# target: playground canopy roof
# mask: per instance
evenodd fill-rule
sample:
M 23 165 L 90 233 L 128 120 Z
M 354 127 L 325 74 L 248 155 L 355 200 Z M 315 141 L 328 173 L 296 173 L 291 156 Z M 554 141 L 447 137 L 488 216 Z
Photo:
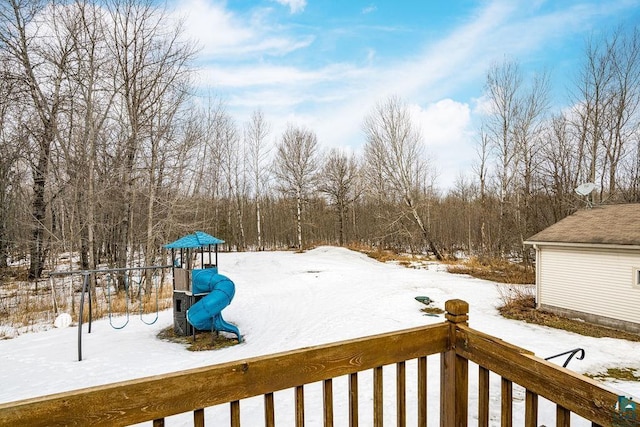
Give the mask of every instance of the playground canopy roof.
M 192 248 L 198 248 L 210 245 L 214 245 L 224 243 L 224 240 L 219 239 L 204 232 L 200 231 L 197 231 L 193 234 L 189 234 L 171 243 L 164 245 L 165 248 L 169 249 Z

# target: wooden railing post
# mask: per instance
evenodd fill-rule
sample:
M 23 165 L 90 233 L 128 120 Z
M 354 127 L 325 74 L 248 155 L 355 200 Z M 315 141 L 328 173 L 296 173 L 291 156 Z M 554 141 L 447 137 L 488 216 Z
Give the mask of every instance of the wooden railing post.
M 468 360 L 457 355 L 455 349 L 457 325 L 462 324 L 467 325 L 469 306 L 467 302 L 456 299 L 445 302 L 446 319 L 449 323 L 449 349 L 441 355 L 441 403 L 440 426 L 445 427 L 455 426 L 460 427 L 467 427 L 468 401 Z

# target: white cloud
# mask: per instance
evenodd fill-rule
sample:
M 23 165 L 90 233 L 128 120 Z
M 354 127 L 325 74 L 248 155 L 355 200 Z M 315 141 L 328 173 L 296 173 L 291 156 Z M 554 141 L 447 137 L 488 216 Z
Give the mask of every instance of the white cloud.
M 452 185 L 462 169 L 467 169 L 473 161 L 474 132 L 472 128 L 471 115 L 471 110 L 468 104 L 455 101 L 447 98 L 430 104 L 424 109 L 415 104 L 410 105 L 410 111 L 414 120 L 421 128 L 427 150 L 433 161 L 433 166 L 437 172 L 441 185 L 448 186 Z
M 457 102 L 451 99 L 444 99 L 431 104 L 424 109 L 414 104 L 410 106 L 410 110 L 415 120 L 420 124 L 427 146 L 436 147 L 450 147 L 461 141 L 465 141 L 469 135 L 469 127 L 471 123 L 469 104 Z
M 357 152 L 364 143 L 360 124 L 376 102 L 391 94 L 397 95 L 416 106 L 416 114 L 422 126 L 426 144 L 437 158 L 444 186 L 451 185 L 462 170 L 469 170 L 474 157 L 475 129 L 472 121 L 488 108 L 482 92 L 486 71 L 491 63 L 508 55 L 518 59 L 530 60 L 563 36 L 578 34 L 594 23 L 598 16 L 613 13 L 597 5 L 573 5 L 553 7 L 547 14 L 533 14 L 530 8 L 519 7 L 518 3 L 501 0 L 484 2 L 463 21 L 435 39 L 425 39 L 423 49 L 402 57 L 394 57 L 374 45 L 360 57 L 361 63 L 332 63 L 330 55 L 305 63 L 306 48 L 314 45 L 315 40 L 312 34 L 295 35 L 294 29 L 281 25 L 270 7 L 250 11 L 251 15 L 237 15 L 226 10 L 224 3 L 209 4 L 211 0 L 179 0 L 196 18 L 187 22 L 188 31 L 202 39 L 210 58 L 219 59 L 201 70 L 202 85 L 221 88 L 228 93 L 230 103 L 241 121 L 248 111 L 260 107 L 273 121 L 273 129 L 283 129 L 285 121 L 294 121 L 315 131 L 322 145 L 333 147 L 350 147 Z M 290 8 L 291 13 L 301 12 L 306 6 L 306 1 L 272 0 Z M 372 4 L 361 11 L 371 11 L 376 7 Z M 286 55 L 295 50 L 297 55 Z
M 305 8 L 307 3 L 306 0 L 273 0 L 282 5 L 287 6 L 290 8 L 290 14 L 294 14 L 302 12 Z
M 184 26 L 187 37 L 197 42 L 202 49 L 200 53 L 205 58 L 237 58 L 250 54 L 267 54 L 277 56 L 281 56 L 309 45 L 313 42 L 314 38 L 308 35 L 296 36 L 275 32 L 265 22 L 264 10 L 255 10 L 251 16 L 239 16 L 227 10 L 224 2 L 214 2 L 207 0 L 177 0 L 173 13 L 176 18 L 184 21 Z
M 373 4 L 370 5 L 362 9 L 362 14 L 367 14 L 375 12 L 377 10 L 377 6 L 376 6 Z
M 204 52 L 212 52 L 225 49 L 245 43 L 254 37 L 253 30 L 242 25 L 234 15 L 226 10 L 223 5 L 209 2 L 205 0 L 181 0 L 178 3 L 174 13 L 184 19 L 185 23 L 185 29 L 189 37 L 198 41 L 204 48 Z
M 209 66 L 201 69 L 201 75 L 206 75 L 206 80 L 209 84 L 244 89 L 248 89 L 254 86 L 271 86 L 279 91 L 305 89 L 307 98 L 311 100 L 320 95 L 326 97 L 329 93 L 325 87 L 325 92 L 312 91 L 314 85 L 325 83 L 331 84 L 338 83 L 340 87 L 335 92 L 344 93 L 342 85 L 347 81 L 360 79 L 367 75 L 367 70 L 354 67 L 352 65 L 336 63 L 316 70 L 305 70 L 291 66 L 264 64 L 247 65 L 239 66 L 235 65 L 227 67 L 223 66 Z

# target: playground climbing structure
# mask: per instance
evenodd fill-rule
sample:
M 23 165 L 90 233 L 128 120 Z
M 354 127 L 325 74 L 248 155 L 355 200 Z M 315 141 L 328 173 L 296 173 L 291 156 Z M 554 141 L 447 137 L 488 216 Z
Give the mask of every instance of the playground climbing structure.
M 237 326 L 225 321 L 222 316 L 222 310 L 231 303 L 235 293 L 235 284 L 227 277 L 218 273 L 218 245 L 225 242 L 202 231 L 197 231 L 164 246 L 166 249 L 170 249 L 173 266 L 174 289 L 173 298 L 174 322 L 174 332 L 179 335 L 194 335 L 198 331 L 222 331 L 235 334 L 239 342 L 243 341 Z

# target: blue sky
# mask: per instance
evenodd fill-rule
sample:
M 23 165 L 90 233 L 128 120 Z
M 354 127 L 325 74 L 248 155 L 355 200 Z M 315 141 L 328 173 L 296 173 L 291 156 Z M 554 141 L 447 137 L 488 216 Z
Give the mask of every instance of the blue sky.
M 288 123 L 304 126 L 316 132 L 320 145 L 325 148 L 339 147 L 359 154 L 364 143 L 361 123 L 377 102 L 396 94 L 408 104 L 422 133 L 441 188 L 449 188 L 460 174 L 471 176 L 486 73 L 490 65 L 507 57 L 520 63 L 525 78 L 546 69 L 551 75 L 553 105 L 556 110 L 569 105 L 568 92 L 579 71 L 586 37 L 603 35 L 619 25 L 638 25 L 640 21 L 640 0 L 590 1 L 586 0 L 472 1 L 468 0 L 370 1 L 286 0 L 170 0 L 171 11 L 184 19 L 187 36 L 195 40 L 200 47 L 196 83 L 203 92 L 214 93 L 225 101 L 229 111 L 241 126 L 255 109 L 260 108 L 272 125 L 271 140 L 277 140 Z

